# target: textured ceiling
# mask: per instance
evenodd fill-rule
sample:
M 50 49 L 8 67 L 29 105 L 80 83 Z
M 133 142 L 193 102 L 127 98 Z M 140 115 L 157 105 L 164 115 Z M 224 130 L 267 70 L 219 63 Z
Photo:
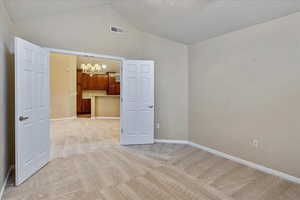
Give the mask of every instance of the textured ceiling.
M 123 17 L 133 25 L 140 29 L 172 40 L 189 44 L 207 39 L 256 24 L 264 22 L 296 12 L 300 10 L 300 0 L 4 0 L 8 11 L 13 21 L 17 22 L 21 20 L 45 16 L 54 15 L 66 12 L 71 12 L 75 10 L 104 5 L 110 5 Z
M 149 32 L 177 41 L 188 43 L 192 43 L 203 40 L 247 27 L 255 24 L 264 22 L 276 18 L 287 15 L 300 10 L 300 0 L 112 0 L 115 9 L 137 27 Z
M 3 0 L 5 4 L 7 10 L 13 22 L 18 22 L 18 21 L 30 19 L 38 17 L 49 16 L 67 12 L 71 12 L 75 10 L 82 9 L 109 4 L 111 3 L 111 0 Z

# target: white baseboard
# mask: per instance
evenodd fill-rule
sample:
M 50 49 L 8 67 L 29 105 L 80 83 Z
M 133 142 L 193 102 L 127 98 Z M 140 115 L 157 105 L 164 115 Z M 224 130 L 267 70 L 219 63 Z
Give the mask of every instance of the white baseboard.
M 192 142 L 181 140 L 155 140 L 155 142 L 168 143 L 173 144 L 177 143 L 178 144 L 188 144 L 194 147 L 198 148 L 216 155 L 241 164 L 269 174 L 276 176 L 281 178 L 295 183 L 300 184 L 300 178 L 298 178 L 296 177 L 283 172 L 266 167 L 262 165 L 261 165 L 248 161 L 242 159 L 216 150 L 202 145 L 196 144 Z
M 116 120 L 120 120 L 120 117 L 99 117 L 83 118 L 77 118 L 77 116 L 73 116 L 75 117 L 60 118 L 50 119 L 52 121 L 63 121 L 68 120 L 83 119 L 105 119 Z
M 120 120 L 120 117 L 95 117 L 95 119 L 105 119 L 116 120 Z
M 77 116 L 72 116 L 74 117 L 61 118 L 49 119 L 52 121 L 62 121 L 69 120 L 73 120 L 77 119 Z
M 3 199 L 4 191 L 6 187 L 9 177 L 14 167 L 12 166 L 11 166 L 8 171 L 4 182 L 0 192 L 0 200 L 2 200 Z
M 156 142 L 154 143 L 162 143 L 177 144 L 189 144 L 189 141 L 179 140 L 170 140 L 158 139 L 153 140 Z

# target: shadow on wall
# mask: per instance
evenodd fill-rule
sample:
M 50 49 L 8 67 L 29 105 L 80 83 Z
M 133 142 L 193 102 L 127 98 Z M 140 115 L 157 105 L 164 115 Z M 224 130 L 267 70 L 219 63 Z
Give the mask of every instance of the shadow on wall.
M 14 57 L 8 46 L 0 40 L 0 107 L 0 167 L 0 188 L 1 188 L 7 174 L 8 168 L 14 164 L 14 83 L 13 85 L 14 79 Z
M 15 75 L 14 64 L 14 54 L 12 54 L 8 52 L 6 52 L 6 57 L 8 62 L 7 79 L 7 84 L 8 88 L 7 93 L 7 109 L 8 129 L 8 135 L 7 139 L 8 149 L 8 165 L 11 166 L 15 164 L 15 95 L 14 91 L 15 87 L 15 78 L 14 73 Z

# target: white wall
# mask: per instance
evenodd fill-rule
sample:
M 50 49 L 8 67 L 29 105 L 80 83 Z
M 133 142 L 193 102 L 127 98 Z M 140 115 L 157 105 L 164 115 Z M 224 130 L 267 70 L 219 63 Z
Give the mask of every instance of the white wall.
M 21 21 L 16 24 L 17 32 L 18 36 L 44 46 L 54 48 L 59 48 L 93 53 L 97 53 L 136 59 L 148 59 L 155 60 L 156 64 L 156 113 L 155 111 L 156 121 L 160 121 L 160 129 L 156 131 L 156 137 L 162 139 L 187 139 L 188 133 L 188 81 L 187 48 L 185 45 L 157 37 L 140 31 L 129 24 L 109 6 L 104 6 L 86 9 L 76 10 L 68 13 L 29 20 Z M 124 28 L 127 32 L 123 34 L 110 33 L 109 30 L 110 25 L 116 25 Z
M 192 141 L 247 160 L 300 177 L 300 161 L 299 157 L 300 147 L 300 12 L 292 15 L 215 38 L 190 46 L 189 51 L 189 108 L 190 130 L 189 137 Z M 257 149 L 250 145 L 250 141 L 254 139 L 259 140 L 259 145 Z
M 8 19 L 7 14 L 4 8 L 1 0 L 0 1 L 0 190 L 1 190 L 5 177 L 7 173 L 8 167 L 11 161 L 9 158 L 9 148 L 8 144 L 12 137 L 8 134 L 12 134 L 11 130 L 9 126 L 9 120 L 10 114 L 8 109 L 12 107 L 9 96 L 10 90 L 9 83 L 11 76 L 12 69 L 10 69 L 11 54 L 11 50 L 12 40 L 10 30 L 10 23 Z

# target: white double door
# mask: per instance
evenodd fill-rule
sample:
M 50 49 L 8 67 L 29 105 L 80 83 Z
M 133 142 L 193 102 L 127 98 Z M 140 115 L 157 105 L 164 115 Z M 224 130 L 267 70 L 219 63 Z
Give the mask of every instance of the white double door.
M 50 133 L 49 121 L 50 123 L 49 109 L 50 105 L 49 100 L 50 89 L 49 76 L 49 53 L 47 49 L 38 46 L 22 39 L 16 37 L 15 42 L 15 155 L 16 185 L 19 185 L 49 162 L 50 158 Z M 154 61 L 129 60 L 125 60 L 122 68 L 121 97 L 121 130 L 120 143 L 123 145 L 138 144 L 149 144 L 154 142 Z

